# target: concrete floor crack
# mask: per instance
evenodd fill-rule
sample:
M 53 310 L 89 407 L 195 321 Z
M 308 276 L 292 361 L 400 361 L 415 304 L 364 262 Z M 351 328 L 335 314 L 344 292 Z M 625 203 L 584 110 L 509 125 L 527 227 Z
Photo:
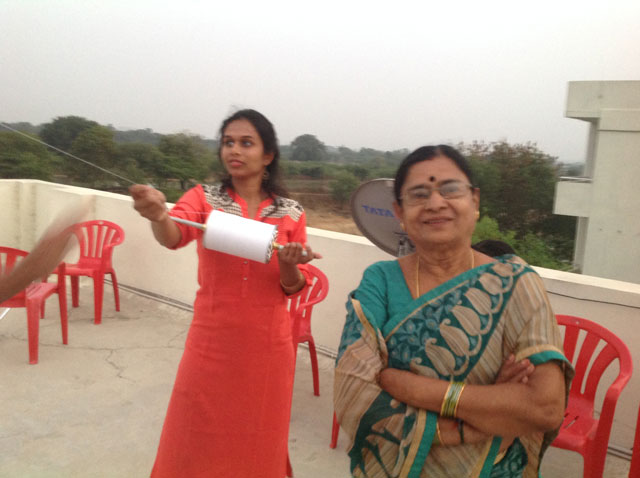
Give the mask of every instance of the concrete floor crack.
M 133 383 L 137 383 L 137 381 L 131 379 L 125 376 L 124 377 L 125 367 L 119 366 L 116 362 L 112 360 L 112 356 L 118 351 L 115 349 L 111 349 L 109 353 L 105 358 L 105 362 L 114 368 L 117 372 L 117 377 L 131 382 Z

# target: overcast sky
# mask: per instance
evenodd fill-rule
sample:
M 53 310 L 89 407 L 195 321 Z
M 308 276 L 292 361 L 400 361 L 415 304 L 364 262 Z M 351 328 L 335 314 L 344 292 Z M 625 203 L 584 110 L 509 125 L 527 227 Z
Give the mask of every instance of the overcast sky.
M 578 80 L 640 80 L 640 0 L 544 1 L 370 1 L 190 0 L 79 0 L 0 0 L 0 121 L 46 123 L 58 116 L 77 115 L 122 129 L 150 128 L 159 133 L 189 132 L 213 138 L 222 119 L 239 106 L 257 108 L 273 121 L 282 143 L 288 143 L 300 134 L 312 133 L 327 145 L 392 150 L 442 142 L 483 141 L 535 142 L 544 151 L 566 162 L 583 161 L 586 148 L 587 123 L 564 117 L 567 82 Z

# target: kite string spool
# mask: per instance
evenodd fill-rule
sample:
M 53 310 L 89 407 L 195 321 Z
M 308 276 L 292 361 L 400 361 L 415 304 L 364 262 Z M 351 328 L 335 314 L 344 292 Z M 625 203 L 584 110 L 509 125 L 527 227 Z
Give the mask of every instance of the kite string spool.
M 172 216 L 168 216 L 176 222 L 204 231 L 203 244 L 205 248 L 265 263 L 269 262 L 274 249 L 281 249 L 285 247 L 275 242 L 277 234 L 277 226 L 253 220 L 216 210 L 212 210 L 209 215 L 206 224 L 203 224 Z M 302 255 L 306 257 L 306 250 L 302 250 Z

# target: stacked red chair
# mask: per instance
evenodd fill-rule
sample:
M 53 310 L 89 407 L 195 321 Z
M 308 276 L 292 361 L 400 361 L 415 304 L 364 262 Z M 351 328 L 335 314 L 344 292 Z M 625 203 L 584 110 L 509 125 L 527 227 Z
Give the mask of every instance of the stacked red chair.
M 306 342 L 308 345 L 312 369 L 314 395 L 319 396 L 319 376 L 316 349 L 314 340 L 311 331 L 311 319 L 313 306 L 325 299 L 328 293 L 329 285 L 327 277 L 321 270 L 309 264 L 306 267 L 312 278 L 312 283 L 304 288 L 300 293 L 292 295 L 289 301 L 289 310 L 292 326 L 292 334 L 294 350 L 297 353 L 298 344 Z M 293 472 L 289 457 L 287 457 L 287 477 L 293 477 Z
M 289 310 L 292 323 L 292 333 L 294 349 L 297 353 L 298 344 L 306 342 L 308 344 L 311 362 L 313 379 L 314 395 L 319 396 L 319 380 L 317 358 L 315 343 L 311 331 L 311 321 L 313 306 L 325 299 L 329 290 L 329 284 L 326 275 L 318 268 L 309 264 L 306 267 L 312 278 L 312 283 L 308 286 L 300 293 L 293 296 L 289 301 Z
M 640 478 L 640 408 L 639 410 L 636 425 L 635 437 L 633 446 L 631 462 L 630 467 L 629 478 Z
M 66 345 L 68 341 L 68 322 L 65 281 L 64 276 L 66 264 L 62 263 L 57 267 L 58 279 L 55 283 L 44 282 L 37 282 L 30 284 L 27 288 L 1 303 L 0 307 L 13 308 L 26 308 L 27 316 L 29 364 L 37 364 L 39 357 L 39 330 L 40 320 L 43 316 L 45 302 L 52 294 L 57 294 L 59 303 L 62 334 L 62 343 Z M 18 262 L 28 255 L 28 251 L 6 247 L 0 247 L 0 266 L 4 265 L 1 271 L 2 275 L 10 273 Z
M 581 453 L 584 465 L 583 478 L 601 478 L 603 474 L 610 435 L 617 401 L 623 389 L 631 377 L 632 371 L 632 359 L 628 348 L 621 339 L 604 327 L 587 319 L 565 315 L 556 315 L 558 325 L 565 328 L 564 345 L 565 356 L 573 364 L 576 373 L 570 388 L 568 404 L 560 431 L 552 446 Z M 610 364 L 617 360 L 619 367 L 618 375 L 607 388 L 599 417 L 595 417 L 594 410 L 596 393 L 601 378 Z M 577 347 L 581 333 L 585 335 L 578 352 Z

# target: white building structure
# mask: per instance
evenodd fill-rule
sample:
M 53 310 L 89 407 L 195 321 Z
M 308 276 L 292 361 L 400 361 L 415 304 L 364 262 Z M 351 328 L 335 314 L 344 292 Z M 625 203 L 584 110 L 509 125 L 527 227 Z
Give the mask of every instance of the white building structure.
M 574 258 L 574 264 L 583 274 L 631 282 L 640 284 L 640 81 L 580 81 L 569 83 L 566 110 L 566 117 L 588 121 L 590 125 L 587 154 L 583 178 L 561 178 L 556 187 L 554 213 L 578 217 Z

